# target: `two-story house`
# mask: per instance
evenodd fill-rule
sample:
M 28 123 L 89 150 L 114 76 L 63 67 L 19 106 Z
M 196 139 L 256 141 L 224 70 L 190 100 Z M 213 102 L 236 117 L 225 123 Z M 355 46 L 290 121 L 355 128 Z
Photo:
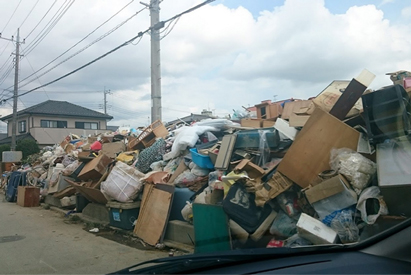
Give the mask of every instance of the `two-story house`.
M 82 107 L 65 101 L 59 101 L 49 100 L 44 102 L 22 110 L 17 112 L 17 141 L 21 138 L 34 138 L 38 143 L 40 147 L 50 146 L 61 142 L 67 135 L 71 134 L 82 135 L 86 136 L 92 134 L 107 132 L 107 122 L 113 118 L 112 116 Z M 7 138 L 0 140 L 0 144 L 11 143 L 12 127 L 12 121 L 13 115 L 11 114 L 1 118 L 0 120 L 7 123 Z

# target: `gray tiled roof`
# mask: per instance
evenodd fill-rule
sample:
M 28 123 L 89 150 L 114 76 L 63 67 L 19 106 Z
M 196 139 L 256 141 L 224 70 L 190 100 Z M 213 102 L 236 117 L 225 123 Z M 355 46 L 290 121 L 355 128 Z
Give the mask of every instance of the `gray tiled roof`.
M 29 114 L 45 115 L 62 116 L 68 116 L 88 118 L 110 119 L 114 118 L 112 116 L 102 113 L 74 104 L 70 103 L 66 101 L 59 101 L 49 100 L 30 107 L 20 111 L 18 111 L 17 115 L 22 116 L 20 115 Z M 12 114 L 1 118 L 2 122 L 9 119 L 12 118 Z

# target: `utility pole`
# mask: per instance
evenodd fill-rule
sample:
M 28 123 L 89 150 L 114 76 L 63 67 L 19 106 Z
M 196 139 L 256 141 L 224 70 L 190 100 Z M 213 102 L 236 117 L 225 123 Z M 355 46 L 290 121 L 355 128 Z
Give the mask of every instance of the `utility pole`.
M 26 41 L 20 42 L 19 29 L 18 27 L 17 32 L 16 40 L 15 65 L 15 70 L 14 85 L 13 106 L 12 128 L 12 134 L 11 151 L 15 151 L 16 145 L 17 120 L 17 108 L 18 88 L 18 83 L 19 61 L 20 57 L 19 50 L 20 44 L 22 44 Z M 0 38 L 4 39 L 5 40 L 14 41 L 13 37 L 10 39 L 2 38 L 0 33 Z
M 104 85 L 104 92 L 103 90 L 104 94 L 104 113 L 107 114 L 107 94 L 110 94 L 110 90 L 106 90 L 106 88 Z
M 151 89 L 151 97 L 152 101 L 151 116 L 151 122 L 162 119 L 161 94 L 161 78 L 160 55 L 160 44 L 159 23 L 160 15 L 159 0 L 151 0 L 149 8 L 150 9 L 151 25 Z

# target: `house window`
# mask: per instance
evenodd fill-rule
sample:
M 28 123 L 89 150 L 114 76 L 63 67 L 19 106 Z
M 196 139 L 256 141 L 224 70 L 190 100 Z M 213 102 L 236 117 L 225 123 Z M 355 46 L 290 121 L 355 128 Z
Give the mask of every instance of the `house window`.
M 44 128 L 67 128 L 67 121 L 63 121 L 47 120 L 41 120 L 41 127 Z
M 75 122 L 75 128 L 79 129 L 83 129 L 98 130 L 98 123 L 96 122 Z
M 23 121 L 19 121 L 18 124 L 19 133 L 25 133 L 26 131 L 26 122 L 24 119 Z

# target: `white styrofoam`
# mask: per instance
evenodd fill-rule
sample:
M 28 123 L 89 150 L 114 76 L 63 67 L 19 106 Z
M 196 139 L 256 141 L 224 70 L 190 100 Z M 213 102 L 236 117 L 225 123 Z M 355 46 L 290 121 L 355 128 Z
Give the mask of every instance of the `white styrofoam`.
M 297 231 L 299 236 L 306 239 L 310 241 L 314 244 L 320 245 L 321 244 L 332 244 L 336 242 L 337 237 L 337 233 L 331 228 L 327 226 L 320 221 L 304 213 L 302 213 L 297 223 Z
M 278 118 L 275 123 L 274 128 L 275 128 L 280 132 L 282 133 L 287 137 L 292 140 L 294 140 L 298 132 L 298 130 L 293 127 L 290 127 L 288 122 L 280 118 Z
M 22 159 L 22 151 L 3 151 L 2 154 L 2 162 L 6 163 L 15 162 L 20 162 Z

